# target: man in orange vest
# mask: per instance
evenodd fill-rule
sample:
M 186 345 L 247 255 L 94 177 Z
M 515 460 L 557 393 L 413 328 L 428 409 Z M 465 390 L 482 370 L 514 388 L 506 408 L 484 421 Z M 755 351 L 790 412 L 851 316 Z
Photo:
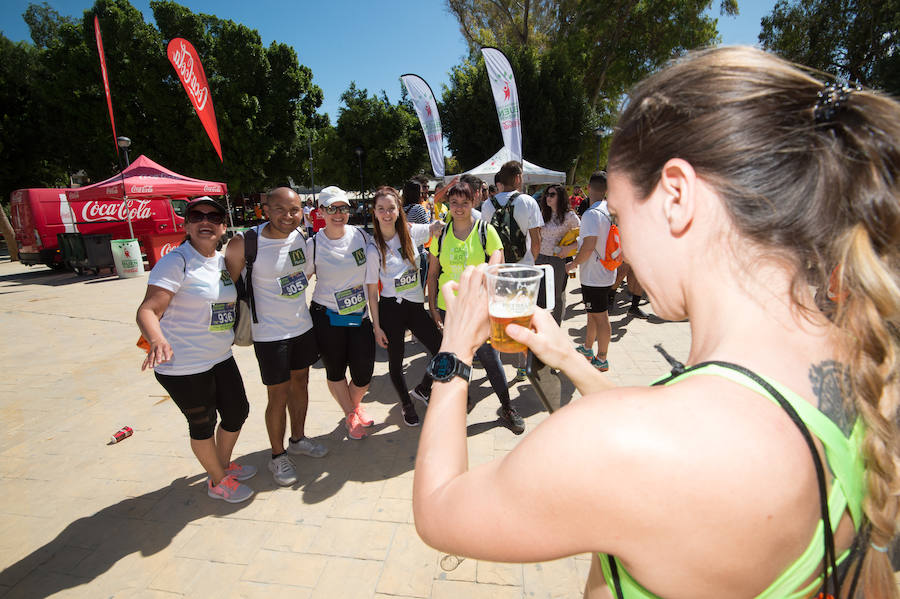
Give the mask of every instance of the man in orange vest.
M 597 171 L 591 175 L 588 192 L 591 205 L 582 218 L 580 229 L 580 249 L 573 259 L 566 267 L 567 273 L 579 267 L 583 299 L 587 313 L 587 327 L 584 345 L 577 346 L 576 350 L 587 358 L 595 368 L 601 371 L 609 370 L 607 352 L 611 337 L 611 327 L 608 311 L 611 291 L 616 281 L 616 269 L 610 270 L 602 263 L 612 222 L 605 198 L 607 190 L 607 180 L 605 171 Z M 596 341 L 597 350 L 595 355 L 593 347 Z

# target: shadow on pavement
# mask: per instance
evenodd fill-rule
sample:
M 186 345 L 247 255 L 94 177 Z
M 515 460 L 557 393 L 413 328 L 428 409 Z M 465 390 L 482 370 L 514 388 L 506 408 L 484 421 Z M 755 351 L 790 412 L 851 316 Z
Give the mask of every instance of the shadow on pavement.
M 40 266 L 35 266 L 33 270 L 26 272 L 12 274 L 0 276 L 0 283 L 8 283 L 20 285 L 30 285 L 34 284 L 55 287 L 85 282 L 89 284 L 118 280 L 120 278 L 114 274 L 85 275 L 79 276 L 70 271 L 60 270 L 55 270 Z

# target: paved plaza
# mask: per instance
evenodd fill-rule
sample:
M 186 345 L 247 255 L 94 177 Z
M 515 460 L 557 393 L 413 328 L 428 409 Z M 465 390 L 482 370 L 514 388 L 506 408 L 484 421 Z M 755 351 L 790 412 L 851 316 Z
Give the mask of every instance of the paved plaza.
M 420 541 L 413 525 L 411 493 L 419 428 L 405 427 L 387 372 L 387 353 L 379 348 L 372 385 L 364 402 L 376 424 L 364 441 L 350 441 L 344 433 L 341 411 L 328 392 L 321 362 L 311 369 L 307 435 L 319 438 L 331 451 L 324 459 L 293 457 L 300 479 L 291 487 L 277 487 L 266 467 L 269 451 L 263 418 L 267 397 L 251 347 L 234 348 L 252 408 L 235 451 L 235 460 L 257 466 L 261 472 L 247 483 L 257 492 L 251 501 L 233 506 L 205 496 L 206 478 L 189 448 L 186 422 L 150 372 L 141 372 L 134 314 L 146 288 L 147 276 L 125 280 L 105 274 L 88 278 L 0 259 L 0 334 L 2 338 L 0 404 L 0 597 L 152 597 L 431 598 L 435 599 L 580 597 L 590 563 L 587 555 L 542 564 L 503 564 L 446 558 Z M 688 324 L 630 318 L 622 292 L 612 316 L 611 379 L 622 384 L 645 385 L 669 369 L 653 345 L 660 342 L 674 357 L 685 359 L 689 346 Z M 522 439 L 497 422 L 497 403 L 482 369 L 474 372 L 473 397 L 479 401 L 469 416 L 469 460 L 476 464 L 504 456 Z M 529 383 L 517 383 L 510 393 L 531 431 L 547 416 Z M 581 339 L 586 321 L 575 280 L 570 279 L 565 329 Z M 424 369 L 427 357 L 421 344 L 407 340 L 408 381 L 417 381 Z M 547 387 L 565 403 L 579 399 L 568 380 L 553 378 Z M 127 424 L 135 434 L 117 445 L 107 445 L 110 435 Z

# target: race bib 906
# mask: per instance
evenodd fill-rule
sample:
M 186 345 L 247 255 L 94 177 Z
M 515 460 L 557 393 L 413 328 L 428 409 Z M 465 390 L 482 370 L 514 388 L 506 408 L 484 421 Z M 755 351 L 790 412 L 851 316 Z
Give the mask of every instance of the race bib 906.
M 367 302 L 364 292 L 362 285 L 339 291 L 334 294 L 339 314 L 344 315 L 359 311 L 365 308 Z
M 235 307 L 235 302 L 211 303 L 211 319 L 209 329 L 211 331 L 223 331 L 232 329 L 235 323 L 235 318 L 236 314 Z

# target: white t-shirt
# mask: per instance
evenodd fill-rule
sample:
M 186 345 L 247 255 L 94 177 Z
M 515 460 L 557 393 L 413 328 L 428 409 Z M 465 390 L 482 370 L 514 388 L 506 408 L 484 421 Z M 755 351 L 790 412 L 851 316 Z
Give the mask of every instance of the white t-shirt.
M 522 264 L 534 264 L 534 258 L 531 252 L 531 242 L 530 229 L 542 227 L 544 223 L 539 204 L 534 198 L 521 192 L 513 201 L 513 216 L 525 237 L 526 243 L 526 249 L 524 257 L 518 262 Z M 490 222 L 495 210 L 490 197 L 481 204 L 481 219 Z M 513 192 L 501 192 L 494 196 L 500 206 L 505 206 L 508 198 Z
M 369 235 L 355 226 L 346 225 L 343 236 L 336 240 L 329 239 L 322 228 L 314 237 L 315 241 L 308 244 L 309 254 L 314 255 L 316 280 L 312 301 L 332 310 L 345 314 L 357 312 L 366 307 L 368 300 L 365 285 L 367 281 L 378 281 L 378 254 Z
M 166 375 L 187 375 L 205 372 L 232 356 L 233 331 L 237 294 L 236 289 L 225 267 L 224 255 L 220 252 L 208 258 L 198 253 L 189 242 L 177 247 L 158 261 L 149 275 L 148 283 L 175 293 L 160 320 L 161 331 L 172 348 L 172 359 L 156 366 L 154 371 Z
M 579 269 L 581 284 L 586 286 L 597 287 L 608 287 L 615 283 L 617 269 L 610 271 L 601 262 L 602 255 L 605 251 L 606 243 L 611 223 L 606 201 L 594 202 L 581 219 L 579 239 L 579 248 L 586 237 L 596 237 L 596 246 L 587 261 L 581 264 Z
M 402 254 L 399 235 L 395 234 L 391 239 L 386 241 L 387 253 L 384 267 L 381 266 L 381 254 L 377 252 L 376 257 L 378 269 L 378 277 L 375 281 L 367 279 L 367 284 L 382 283 L 381 296 L 386 297 L 396 297 L 400 303 L 404 300 L 423 304 L 425 300 L 422 284 L 419 278 L 419 248 L 430 238 L 430 226 L 425 224 L 410 224 L 409 231 L 416 260 L 412 265 Z
M 306 299 L 306 292 L 313 269 L 306 240 L 297 228 L 286 239 L 273 239 L 265 237 L 262 232 L 268 223 L 255 227 L 257 238 L 257 257 L 253 264 L 253 293 L 258 323 L 251 322 L 254 341 L 267 342 L 294 338 L 313 328 Z

